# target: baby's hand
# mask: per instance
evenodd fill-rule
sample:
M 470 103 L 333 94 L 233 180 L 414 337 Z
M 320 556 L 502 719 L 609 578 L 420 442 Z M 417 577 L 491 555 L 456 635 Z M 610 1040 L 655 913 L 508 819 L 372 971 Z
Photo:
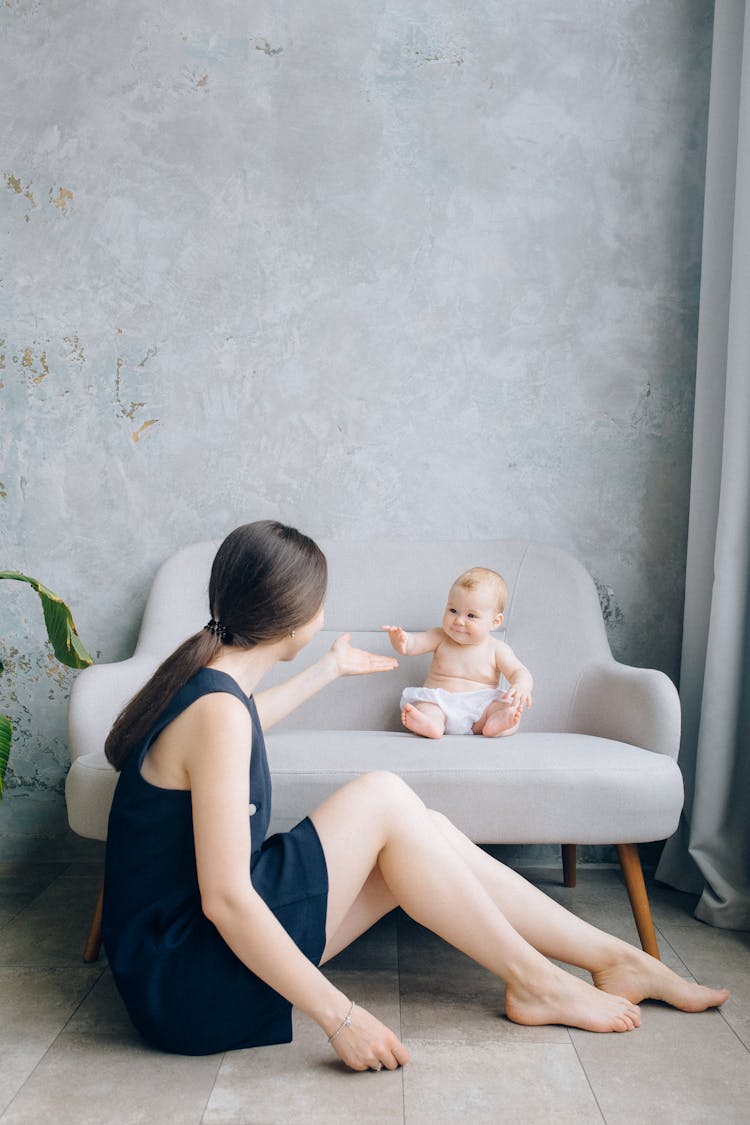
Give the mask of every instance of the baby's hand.
M 402 654 L 407 654 L 410 636 L 405 630 L 398 626 L 392 626 L 384 625 L 381 628 L 388 633 L 392 645 L 395 650 Z
M 520 715 L 525 709 L 530 709 L 532 705 L 532 697 L 530 692 L 519 687 L 515 687 L 511 685 L 506 692 L 505 697 L 506 701 L 515 705 Z

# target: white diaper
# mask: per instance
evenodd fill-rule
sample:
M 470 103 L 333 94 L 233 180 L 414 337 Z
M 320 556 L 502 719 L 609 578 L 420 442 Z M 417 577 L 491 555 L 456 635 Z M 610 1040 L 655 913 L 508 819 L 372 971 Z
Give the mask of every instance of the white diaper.
M 461 735 L 472 733 L 472 726 L 482 715 L 489 704 L 495 700 L 503 700 L 506 695 L 506 690 L 489 688 L 466 692 L 450 692 L 443 689 L 435 689 L 422 687 L 404 689 L 400 704 L 402 710 L 405 703 L 430 702 L 440 707 L 446 718 L 445 733 Z

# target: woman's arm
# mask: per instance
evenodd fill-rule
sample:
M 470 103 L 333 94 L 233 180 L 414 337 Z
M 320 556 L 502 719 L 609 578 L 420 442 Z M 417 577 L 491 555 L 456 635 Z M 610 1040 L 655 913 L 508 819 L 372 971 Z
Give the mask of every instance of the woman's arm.
M 350 646 L 351 633 L 346 633 L 335 641 L 332 647 L 318 660 L 306 669 L 279 685 L 255 694 L 255 700 L 262 726 L 266 730 L 278 722 L 308 699 L 340 676 L 366 674 L 393 670 L 397 665 L 397 661 L 391 657 L 373 654 Z
M 297 1007 L 306 1012 L 330 1036 L 341 1025 L 350 1010 L 351 1001 L 306 958 L 253 888 L 249 877 L 251 841 L 248 823 L 250 749 L 252 736 L 251 719 L 240 701 L 226 694 L 218 693 L 201 698 L 191 709 L 194 718 L 184 743 L 185 765 L 190 779 L 197 871 L 203 911 L 217 928 L 225 941 L 248 968 Z M 398 1064 L 392 1048 L 401 1049 L 396 1036 L 363 1010 L 362 1021 L 370 1030 L 355 1053 L 344 1060 L 356 1069 L 367 1069 L 379 1053 L 385 1066 Z

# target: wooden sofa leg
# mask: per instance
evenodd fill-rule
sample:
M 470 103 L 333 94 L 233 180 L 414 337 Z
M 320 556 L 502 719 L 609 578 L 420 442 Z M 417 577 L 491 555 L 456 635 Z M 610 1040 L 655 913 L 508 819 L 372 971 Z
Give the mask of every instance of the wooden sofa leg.
M 655 930 L 648 899 L 637 844 L 617 844 L 617 850 L 635 922 L 643 950 L 660 960 Z
M 572 888 L 576 886 L 576 844 L 562 844 L 562 857 L 564 886 Z
M 83 961 L 90 964 L 98 960 L 102 941 L 102 926 L 103 892 L 104 887 L 102 879 L 98 892 L 92 915 L 83 953 Z

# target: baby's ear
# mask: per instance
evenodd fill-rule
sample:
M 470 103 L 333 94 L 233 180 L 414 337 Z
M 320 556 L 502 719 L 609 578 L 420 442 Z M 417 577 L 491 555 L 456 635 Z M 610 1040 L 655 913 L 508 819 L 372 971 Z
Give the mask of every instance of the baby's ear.
M 493 620 L 493 629 L 497 629 L 502 622 L 504 618 L 504 614 L 502 612 L 497 614 Z

